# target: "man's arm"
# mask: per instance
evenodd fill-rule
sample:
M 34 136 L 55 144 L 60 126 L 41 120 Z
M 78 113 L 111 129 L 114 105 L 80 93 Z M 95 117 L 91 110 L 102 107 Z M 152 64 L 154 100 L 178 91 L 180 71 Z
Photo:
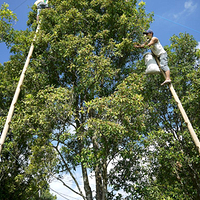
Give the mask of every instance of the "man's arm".
M 143 48 L 148 47 L 158 42 L 158 38 L 154 37 L 153 36 L 149 43 L 148 42 L 144 42 L 146 43 L 139 45 L 141 44 L 134 45 L 135 48 Z
M 147 45 L 148 47 L 158 42 L 158 38 L 154 37 L 152 37 L 152 38 L 148 44 Z
M 133 46 L 136 48 L 143 48 L 149 43 L 145 42 L 144 44 L 137 44 Z

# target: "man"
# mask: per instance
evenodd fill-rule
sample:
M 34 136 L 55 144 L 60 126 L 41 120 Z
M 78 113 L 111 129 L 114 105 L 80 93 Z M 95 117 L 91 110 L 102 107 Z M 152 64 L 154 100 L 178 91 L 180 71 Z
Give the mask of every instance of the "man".
M 41 9 L 49 8 L 48 3 L 47 5 L 47 0 L 38 0 L 34 3 L 37 7 L 37 21 L 39 21 L 39 16 Z
M 162 69 L 165 73 L 166 77 L 166 80 L 160 85 L 163 85 L 167 83 L 171 83 L 170 74 L 170 70 L 168 66 L 168 62 L 167 53 L 162 46 L 159 41 L 157 37 L 153 37 L 153 31 L 149 29 L 145 32 L 142 33 L 147 36 L 148 40 L 148 41 L 143 44 L 139 45 L 134 45 L 135 48 L 141 48 L 150 47 L 153 54 L 157 56 L 160 62 L 160 65 Z

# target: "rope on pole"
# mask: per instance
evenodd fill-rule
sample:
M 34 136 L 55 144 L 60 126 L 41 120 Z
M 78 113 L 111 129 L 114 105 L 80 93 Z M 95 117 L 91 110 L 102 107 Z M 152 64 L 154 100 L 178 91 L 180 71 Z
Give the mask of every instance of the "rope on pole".
M 177 104 L 180 111 L 185 122 L 186 123 L 191 136 L 195 144 L 198 149 L 200 155 L 200 142 L 194 130 L 186 113 L 178 96 L 172 84 L 173 83 L 169 83 L 169 88 Z M 164 77 L 165 77 L 165 74 L 163 70 L 161 69 L 160 64 L 160 63 L 157 57 L 155 56 L 156 61 Z
M 29 64 L 34 48 L 34 44 L 36 37 L 36 35 L 40 28 L 40 22 L 39 22 L 37 27 L 35 35 L 32 43 L 31 44 L 27 58 L 22 72 L 16 89 L 11 105 L 8 113 L 7 118 L 5 123 L 4 128 L 1 135 L 0 142 L 0 155 L 1 153 L 2 147 L 4 143 L 7 133 L 8 132 L 11 121 L 14 111 L 15 105 L 17 101 L 24 79 L 26 70 L 27 70 Z

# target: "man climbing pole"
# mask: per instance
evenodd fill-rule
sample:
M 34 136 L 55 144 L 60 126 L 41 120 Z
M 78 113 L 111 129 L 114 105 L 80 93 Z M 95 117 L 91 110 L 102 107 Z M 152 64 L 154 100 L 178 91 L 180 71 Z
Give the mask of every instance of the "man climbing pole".
M 41 9 L 50 8 L 48 4 L 47 5 L 47 0 L 38 0 L 34 3 L 37 7 L 37 21 L 39 21 L 39 16 Z
M 148 40 L 148 41 L 143 44 L 137 44 L 133 46 L 136 48 L 141 48 L 150 47 L 153 54 L 158 57 L 159 61 L 160 61 L 160 65 L 163 71 L 165 72 L 166 77 L 165 81 L 160 85 L 163 85 L 167 83 L 171 83 L 170 74 L 170 70 L 168 66 L 168 62 L 167 53 L 162 46 L 159 41 L 157 37 L 153 37 L 153 31 L 149 29 L 145 32 L 142 33 L 147 36 Z

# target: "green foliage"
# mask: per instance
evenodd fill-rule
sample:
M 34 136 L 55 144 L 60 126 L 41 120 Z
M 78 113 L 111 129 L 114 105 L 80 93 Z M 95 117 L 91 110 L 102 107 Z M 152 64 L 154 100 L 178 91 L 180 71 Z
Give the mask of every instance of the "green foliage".
M 16 173 L 11 175 L 12 179 L 22 183 L 30 177 L 30 182 L 26 184 L 26 193 L 30 194 L 44 186 L 51 176 L 59 175 L 57 179 L 63 173 L 69 173 L 75 183 L 79 196 L 84 196 L 73 173 L 77 166 L 81 166 L 86 195 L 88 199 L 93 198 L 90 185 L 88 181 L 87 168 L 96 173 L 102 174 L 102 178 L 96 175 L 96 199 L 106 198 L 108 182 L 107 168 L 110 161 L 119 155 L 118 151 L 130 143 L 129 139 L 132 138 L 134 143 L 138 138 L 137 133 L 143 130 L 144 124 L 143 106 L 141 92 L 141 78 L 135 74 L 128 77 L 133 70 L 130 64 L 135 61 L 138 56 L 133 47 L 133 40 L 141 39 L 141 32 L 148 27 L 153 15 L 145 13 L 143 2 L 131 1 L 125 2 L 121 0 L 114 1 L 88 0 L 81 1 L 77 0 L 69 1 L 53 0 L 49 2 L 54 8 L 42 10 L 40 15 L 41 23 L 40 29 L 34 44 L 35 48 L 29 66 L 20 96 L 18 100 L 7 140 L 4 146 L 3 158 L 9 149 L 17 159 L 22 156 L 24 160 L 20 169 L 9 167 Z M 31 42 L 34 35 L 29 30 L 23 31 L 14 31 L 7 27 L 8 37 L 4 41 L 10 45 L 13 55 L 10 61 L 1 66 L 1 87 L 2 91 L 1 102 L 1 107 L 3 115 L 1 121 L 2 126 L 12 98 L 13 93 Z M 29 14 L 28 26 L 34 31 L 37 25 L 36 18 L 36 5 Z M 7 165 L 7 157 L 1 165 Z M 13 194 L 17 190 L 13 183 Z M 34 183 L 39 180 L 38 185 Z M 99 166 L 103 166 L 102 171 Z
M 122 199 L 199 199 L 199 156 L 175 102 L 166 86 L 160 87 L 162 79 L 161 75 L 143 76 L 144 60 L 136 62 L 143 50 L 135 49 L 132 43 L 143 40 L 142 32 L 147 29 L 152 21 L 152 14 L 145 14 L 145 2 L 117 0 L 70 0 L 66 1 L 56 0 L 50 0 L 50 4 L 54 8 L 42 10 L 40 15 L 41 25 L 34 44 L 34 51 L 31 58 L 6 141 L 2 150 L 0 175 L 1 179 L 0 199 L 39 199 L 39 190 L 41 199 L 55 199 L 49 192 L 48 184 L 52 177 L 57 178 L 69 189 L 85 200 Z M 199 86 L 200 82 L 199 71 L 199 50 L 196 49 L 197 43 L 190 34 L 182 33 L 178 36 L 172 36 L 170 46 L 166 47 L 169 57 L 169 62 L 173 84 L 194 127 L 199 136 Z M 0 15 L 1 19 L 3 40 L 8 46 L 13 54 L 9 61 L 0 66 L 0 125 L 2 129 L 21 72 L 37 25 L 36 18 L 36 5 L 29 14 L 28 24 L 30 28 L 24 31 L 16 31 L 12 29 L 11 21 L 16 19 L 10 10 L 3 4 Z M 73 187 L 61 178 L 67 173 L 73 182 Z M 92 175 L 95 181 L 95 188 L 88 182 Z M 78 177 L 82 177 L 84 188 L 83 193 Z M 76 172 L 78 168 L 82 174 Z
M 5 4 L 5 3 L 1 5 L 0 12 L 0 42 L 2 42 L 2 41 L 7 43 L 8 44 L 9 44 L 8 39 L 9 41 L 11 37 L 12 38 L 11 32 L 12 34 L 13 30 L 13 27 L 12 29 L 13 23 L 16 19 L 17 19 L 15 14 L 11 11 L 8 8 L 8 4 Z
M 199 162 L 199 153 L 195 146 L 185 123 L 184 122 L 179 110 L 167 87 L 160 87 L 161 80 L 156 75 L 149 77 L 147 77 L 143 96 L 145 100 L 149 105 L 148 114 L 148 118 L 146 126 L 148 131 L 148 136 L 145 136 L 144 145 L 145 149 L 142 150 L 143 159 L 142 161 L 144 168 L 140 172 L 142 183 L 136 184 L 137 189 L 132 192 L 132 193 L 145 199 L 199 199 L 199 177 L 200 173 Z M 199 77 L 198 59 L 199 59 L 196 48 L 197 43 L 191 35 L 182 33 L 178 36 L 173 36 L 171 39 L 171 43 L 170 47 L 166 47 L 169 57 L 169 64 L 174 87 L 192 123 L 196 133 L 199 139 L 199 126 L 198 117 L 199 107 L 198 103 L 199 93 L 198 85 Z M 128 183 L 126 190 L 129 192 L 128 188 L 132 188 Z

